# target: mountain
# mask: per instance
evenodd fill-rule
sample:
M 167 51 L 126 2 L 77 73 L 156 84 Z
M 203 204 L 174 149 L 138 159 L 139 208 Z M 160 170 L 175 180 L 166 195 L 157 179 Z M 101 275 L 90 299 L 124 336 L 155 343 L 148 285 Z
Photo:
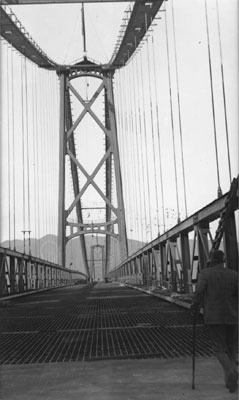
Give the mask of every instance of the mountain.
M 30 249 L 32 255 L 52 262 L 57 263 L 57 236 L 53 235 L 46 235 L 39 239 L 31 238 L 30 243 Z M 86 244 L 88 263 L 90 268 L 94 264 L 96 269 L 101 269 L 102 274 L 102 259 L 105 255 L 101 252 L 104 251 L 104 244 L 105 242 L 104 237 L 88 236 L 86 238 Z M 66 267 L 84 272 L 84 268 L 80 248 L 80 243 L 79 236 L 68 243 L 66 249 Z M 119 252 L 117 248 L 117 244 L 115 242 L 112 246 L 110 265 L 110 269 L 118 265 L 120 261 Z M 134 239 L 128 239 L 128 245 L 130 254 L 135 252 L 145 244 Z M 24 251 L 24 240 L 16 239 L 15 243 L 16 251 L 23 253 Z M 25 253 L 29 255 L 29 241 L 27 237 L 25 241 Z M 0 244 L 3 247 L 9 248 L 9 242 L 5 241 Z M 10 248 L 13 249 L 14 245 L 13 241 L 10 241 Z

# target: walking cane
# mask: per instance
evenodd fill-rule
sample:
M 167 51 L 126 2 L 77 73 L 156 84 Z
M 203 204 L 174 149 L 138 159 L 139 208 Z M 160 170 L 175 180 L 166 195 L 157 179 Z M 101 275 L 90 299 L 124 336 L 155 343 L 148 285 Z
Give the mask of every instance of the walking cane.
M 192 388 L 194 391 L 195 387 L 195 359 L 196 341 L 196 314 L 194 314 L 193 317 L 193 330 L 192 337 L 193 335 L 192 352 Z

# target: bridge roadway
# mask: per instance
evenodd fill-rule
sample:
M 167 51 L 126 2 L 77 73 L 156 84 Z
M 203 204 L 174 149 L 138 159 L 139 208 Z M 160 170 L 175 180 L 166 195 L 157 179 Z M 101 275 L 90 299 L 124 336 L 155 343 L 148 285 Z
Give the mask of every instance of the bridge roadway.
M 151 400 L 212 399 L 223 400 L 236 398 L 238 394 L 231 394 L 224 388 L 222 372 L 212 354 L 207 333 L 200 318 L 197 327 L 197 350 L 195 390 L 192 390 L 192 363 L 191 359 L 192 339 L 192 327 L 190 314 L 188 309 L 117 283 L 97 284 L 78 285 L 40 292 L 0 302 L 1 325 L 0 338 L 1 387 L 0 396 L 1 400 L 59 400 L 63 399 L 100 400 L 124 400 L 142 399 Z

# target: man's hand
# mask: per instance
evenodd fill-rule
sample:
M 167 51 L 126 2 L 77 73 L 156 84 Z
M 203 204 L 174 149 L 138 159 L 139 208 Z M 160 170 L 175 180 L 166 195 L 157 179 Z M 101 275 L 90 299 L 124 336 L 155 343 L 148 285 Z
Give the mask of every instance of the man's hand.
M 195 318 L 199 315 L 200 311 L 200 306 L 196 304 L 193 303 L 190 307 L 190 311 L 191 315 Z

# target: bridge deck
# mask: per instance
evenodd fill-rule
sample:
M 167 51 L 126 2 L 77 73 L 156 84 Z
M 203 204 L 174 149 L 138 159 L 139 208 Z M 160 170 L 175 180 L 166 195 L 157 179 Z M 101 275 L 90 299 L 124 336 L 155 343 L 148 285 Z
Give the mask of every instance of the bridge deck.
M 1 331 L 0 352 L 2 391 L 2 399 L 26 399 L 32 400 L 45 399 L 84 399 L 91 400 L 137 399 L 219 399 L 234 398 L 224 387 L 220 369 L 213 357 L 205 328 L 200 319 L 197 330 L 197 367 L 196 390 L 191 390 L 191 360 L 192 336 L 191 319 L 188 310 L 162 300 L 117 284 L 96 284 L 70 287 L 39 293 L 1 303 Z

